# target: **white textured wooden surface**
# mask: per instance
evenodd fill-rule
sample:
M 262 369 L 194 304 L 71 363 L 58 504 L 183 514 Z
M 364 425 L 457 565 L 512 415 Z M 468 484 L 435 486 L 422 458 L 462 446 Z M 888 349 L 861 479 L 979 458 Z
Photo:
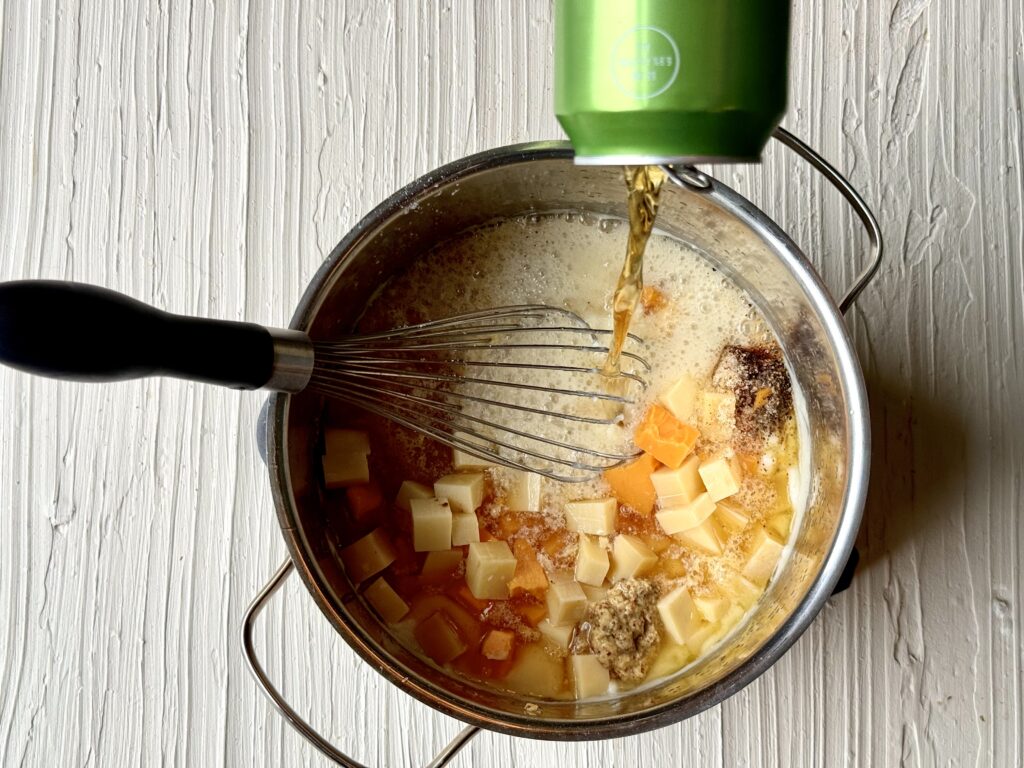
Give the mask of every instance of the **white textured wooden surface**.
M 773 671 L 725 704 L 689 722 L 636 738 L 587 745 L 533 743 L 484 734 L 460 760 L 460 765 L 1019 766 L 1024 762 L 1022 624 L 1024 409 L 1024 262 L 1022 109 L 1024 29 L 1019 0 L 847 0 L 795 3 L 791 109 L 785 123 L 848 172 L 880 214 L 890 259 L 851 320 L 869 381 L 876 449 L 869 507 L 860 538 L 865 561 L 851 590 L 834 601 Z M 551 14 L 548 0 L 138 3 L 5 0 L 0 12 L 0 279 L 49 276 L 101 283 L 171 310 L 282 325 L 319 262 L 361 215 L 398 186 L 443 162 L 495 145 L 560 135 L 551 110 Z M 252 434 L 261 398 L 166 380 L 101 387 L 59 384 L 0 371 L 0 765 L 320 765 L 325 762 L 270 710 L 243 668 L 237 637 L 243 607 L 285 555 Z M 258 632 L 274 673 L 297 704 L 340 745 L 367 761 L 397 765 L 421 760 L 458 727 L 390 688 L 343 647 L 297 584 L 288 584 Z M 744 169 L 732 180 L 793 232 L 835 287 L 851 277 L 864 241 L 836 196 L 776 147 L 761 169 Z

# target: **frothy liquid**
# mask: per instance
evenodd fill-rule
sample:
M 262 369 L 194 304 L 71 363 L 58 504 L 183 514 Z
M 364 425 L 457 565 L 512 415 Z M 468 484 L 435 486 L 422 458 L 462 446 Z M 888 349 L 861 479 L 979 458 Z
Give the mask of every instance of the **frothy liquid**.
M 640 300 L 643 288 L 643 266 L 645 249 L 655 223 L 662 185 L 665 179 L 665 173 L 656 166 L 641 166 L 633 168 L 627 166 L 624 170 L 628 193 L 627 202 L 629 218 L 629 228 L 625 261 L 618 279 L 612 305 L 614 329 L 613 339 L 604 368 L 605 374 L 614 375 L 620 373 L 620 358 L 634 312 Z

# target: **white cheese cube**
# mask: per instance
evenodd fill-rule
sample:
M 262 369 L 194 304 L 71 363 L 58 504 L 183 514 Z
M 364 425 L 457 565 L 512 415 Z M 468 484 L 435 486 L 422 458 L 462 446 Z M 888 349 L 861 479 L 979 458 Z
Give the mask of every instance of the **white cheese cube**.
M 763 589 L 738 573 L 732 573 L 723 583 L 720 587 L 731 599 L 735 604 L 746 610 L 750 608 L 755 604 L 762 593 Z
M 516 470 L 510 470 L 510 480 L 507 499 L 507 509 L 514 512 L 540 512 L 542 475 L 534 473 Z
M 396 559 L 396 554 L 391 542 L 386 533 L 382 529 L 378 528 L 341 550 L 340 555 L 345 566 L 346 572 L 353 582 L 361 582 L 384 569 Z
M 330 490 L 368 483 L 369 477 L 368 454 L 352 452 L 336 452 L 322 456 L 322 464 L 325 488 Z
M 608 595 L 608 588 L 601 586 L 594 586 L 585 584 L 581 584 L 581 588 L 586 596 L 589 603 L 594 603 L 603 600 Z
M 479 522 L 476 514 L 453 514 L 452 521 L 452 546 L 461 546 L 480 541 Z
M 777 534 L 780 539 L 786 540 L 789 535 L 792 517 L 790 513 L 781 513 L 771 517 L 767 522 L 770 529 Z
M 690 636 L 699 629 L 701 622 L 700 615 L 696 609 L 689 593 L 685 587 L 680 586 L 660 599 L 657 604 L 658 611 L 667 632 L 674 641 L 681 645 L 686 644 Z
M 626 534 L 619 534 L 613 542 L 612 561 L 612 567 L 610 581 L 615 582 L 625 579 L 643 576 L 653 568 L 657 562 L 658 557 L 639 537 Z
M 556 626 L 551 623 L 550 619 L 546 618 L 537 623 L 537 628 L 540 633 L 556 647 L 562 649 L 567 649 L 569 645 L 574 628 L 574 625 L 560 626 Z
M 719 631 L 719 627 L 717 624 L 704 622 L 689 637 L 686 644 L 688 648 L 695 656 L 699 656 L 702 652 L 707 644 L 709 639 L 713 638 Z
M 762 527 L 757 530 L 753 536 L 750 548 L 750 554 L 742 571 L 742 575 L 753 583 L 764 586 L 774 571 L 783 550 L 783 544 L 772 536 L 767 530 Z
M 740 473 L 738 462 L 729 460 L 723 457 L 719 457 L 701 464 L 698 469 L 700 476 L 707 491 L 713 501 L 718 502 L 738 492 L 740 487 L 739 483 Z
M 706 621 L 713 623 L 718 622 L 729 610 L 732 605 L 731 601 L 727 598 L 715 595 L 708 597 L 694 597 L 693 600 L 695 606 Z
M 608 670 L 601 664 L 596 655 L 573 655 L 571 659 L 576 699 L 587 698 L 606 693 L 610 683 L 610 675 Z
M 675 534 L 696 527 L 705 521 L 715 510 L 715 503 L 705 491 L 700 494 L 691 502 L 683 506 L 664 509 L 654 515 L 666 534 Z
M 419 623 L 414 631 L 414 635 L 424 652 L 438 664 L 443 664 L 455 658 L 464 653 L 468 646 L 458 630 L 444 611 L 438 611 Z
M 517 562 L 507 543 L 503 541 L 488 541 L 469 544 L 469 554 L 467 562 L 466 579 L 469 588 L 474 597 L 481 600 L 492 599 L 508 599 L 508 583 L 514 575 Z
M 600 586 L 604 581 L 610 567 L 608 553 L 594 538 L 585 534 L 579 534 L 579 544 L 575 568 L 575 578 L 579 583 L 594 586 Z
M 742 531 L 749 523 L 750 519 L 746 511 L 734 503 L 727 501 L 722 501 L 717 504 L 716 511 L 716 516 L 720 522 L 728 528 L 735 531 Z
M 378 579 L 364 591 L 364 596 L 385 622 L 391 624 L 398 622 L 409 611 L 409 607 L 383 577 Z
M 438 479 L 434 484 L 434 495 L 439 498 L 447 499 L 454 513 L 472 514 L 483 503 L 485 482 L 483 473 L 461 473 L 447 475 Z
M 564 581 L 560 582 L 553 582 L 548 586 L 547 597 L 548 617 L 555 626 L 575 625 L 584 616 L 587 605 L 587 599 L 579 584 L 574 581 Z
M 724 547 L 724 538 L 714 518 L 708 517 L 699 525 L 675 534 L 676 538 L 707 553 L 714 555 L 720 555 Z
M 367 433 L 359 430 L 332 428 L 327 428 L 324 433 L 324 455 L 332 455 L 350 453 L 367 455 L 371 453 L 371 449 Z
M 432 578 L 452 575 L 459 567 L 463 559 L 463 552 L 459 549 L 434 550 L 428 553 L 421 571 L 422 576 Z
M 451 547 L 452 533 L 452 511 L 449 502 L 445 499 L 432 498 L 426 499 L 415 498 L 410 500 L 413 531 L 413 547 L 416 552 L 446 550 Z
M 569 531 L 601 535 L 608 535 L 615 532 L 615 528 L 617 516 L 617 501 L 613 497 L 604 499 L 569 502 L 565 505 L 566 527 Z
M 698 426 L 703 436 L 710 440 L 718 442 L 726 442 L 732 438 L 735 422 L 736 397 L 731 393 L 723 393 L 708 391 L 698 394 L 696 407 Z
M 738 605 L 732 605 L 719 622 L 722 628 L 727 632 L 736 627 L 747 611 Z
M 773 483 L 775 491 L 775 499 L 771 510 L 776 513 L 790 512 L 792 509 L 791 499 L 793 495 L 793 487 L 795 480 L 796 473 L 792 471 L 778 472 L 773 479 Z
M 452 448 L 453 467 L 457 470 L 480 470 L 499 465 L 488 459 L 480 458 L 460 448 Z M 453 437 L 478 446 L 482 450 L 493 452 L 494 448 L 492 445 L 485 443 L 480 439 L 461 432 L 454 432 Z
M 678 469 L 663 467 L 653 472 L 650 477 L 658 497 L 664 507 L 679 507 L 691 502 L 706 489 L 699 473 L 700 459 L 695 455 L 690 455 Z
M 405 480 L 401 485 L 395 502 L 396 506 L 407 512 L 411 512 L 410 500 L 414 498 L 430 498 L 434 496 L 433 492 L 427 485 L 413 481 Z
M 691 376 L 685 375 L 659 397 L 659 401 L 681 422 L 688 423 L 693 415 L 697 394 L 697 381 Z

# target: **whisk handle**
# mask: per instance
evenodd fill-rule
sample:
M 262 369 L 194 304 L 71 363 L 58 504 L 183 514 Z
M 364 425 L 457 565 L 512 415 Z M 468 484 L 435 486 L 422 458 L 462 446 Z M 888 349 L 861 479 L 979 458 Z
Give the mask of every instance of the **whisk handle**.
M 275 335 L 271 330 L 255 324 L 195 318 L 168 313 L 111 290 L 91 285 L 71 282 L 38 280 L 0 283 L 0 363 L 35 374 L 61 379 L 96 382 L 118 381 L 149 376 L 170 376 L 242 389 L 255 389 L 273 385 L 277 356 Z

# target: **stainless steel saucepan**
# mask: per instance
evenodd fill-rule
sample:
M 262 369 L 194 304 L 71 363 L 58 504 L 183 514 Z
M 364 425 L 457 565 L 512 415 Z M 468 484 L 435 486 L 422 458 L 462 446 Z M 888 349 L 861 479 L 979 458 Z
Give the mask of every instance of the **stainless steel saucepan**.
M 442 674 L 400 645 L 362 601 L 346 577 L 338 554 L 343 535 L 337 515 L 325 515 L 315 467 L 322 397 L 314 393 L 274 394 L 265 407 L 260 436 L 278 517 L 290 556 L 250 606 L 243 628 L 244 649 L 257 680 L 277 708 L 323 753 L 343 766 L 361 765 L 334 748 L 294 711 L 270 681 L 254 651 L 251 632 L 260 610 L 293 570 L 337 632 L 368 663 L 402 691 L 469 725 L 431 764 L 442 765 L 480 728 L 531 738 L 577 740 L 617 737 L 662 727 L 694 715 L 736 693 L 775 663 L 807 628 L 834 589 L 849 561 L 865 498 L 869 467 L 869 418 L 862 373 L 842 316 L 877 271 L 882 255 L 880 232 L 871 211 L 845 179 L 804 143 L 779 128 L 774 136 L 818 170 L 845 196 L 866 228 L 871 242 L 866 268 L 837 304 L 799 248 L 771 219 L 734 191 L 694 168 L 668 169 L 673 183 L 665 187 L 657 227 L 695 248 L 749 293 L 778 337 L 794 379 L 805 400 L 811 471 L 809 504 L 794 533 L 794 550 L 747 623 L 726 643 L 700 661 L 657 684 L 601 702 L 548 701 L 504 693 Z M 423 176 L 382 203 L 345 237 L 312 280 L 290 325 L 321 340 L 349 330 L 378 287 L 438 243 L 472 227 L 502 217 L 571 210 L 623 217 L 625 200 L 619 168 L 574 166 L 568 143 L 544 142 L 496 149 L 460 160 Z

